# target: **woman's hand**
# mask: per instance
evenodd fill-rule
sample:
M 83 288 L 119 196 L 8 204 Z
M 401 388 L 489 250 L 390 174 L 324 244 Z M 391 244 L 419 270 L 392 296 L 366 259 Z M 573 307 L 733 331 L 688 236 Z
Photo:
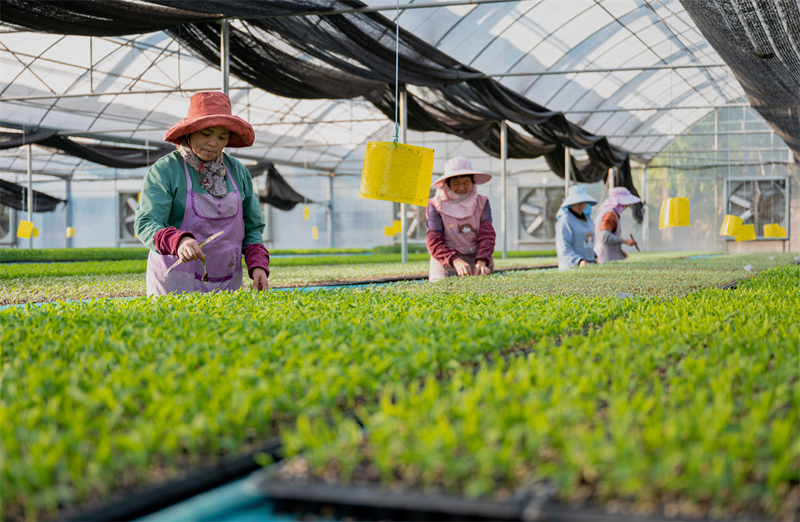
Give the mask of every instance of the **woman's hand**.
M 189 236 L 184 236 L 179 242 L 177 250 L 177 255 L 181 261 L 186 262 L 198 259 L 204 261 L 206 257 L 195 239 Z
M 268 278 L 266 272 L 263 268 L 255 268 L 252 273 L 253 281 L 252 285 L 253 289 L 259 291 L 263 291 L 268 290 L 269 286 L 268 282 Z
M 630 239 L 622 239 L 622 243 L 627 245 L 630 246 L 634 246 L 638 243 L 633 239 L 632 238 Z
M 477 260 L 475 266 L 475 275 L 491 275 L 491 269 L 489 268 L 484 260 Z
M 456 270 L 458 276 L 472 275 L 472 271 L 470 266 L 467 262 L 457 256 L 453 262 L 453 266 Z
M 581 267 L 584 267 L 588 265 L 589 264 L 585 259 L 581 259 L 579 263 L 580 268 Z

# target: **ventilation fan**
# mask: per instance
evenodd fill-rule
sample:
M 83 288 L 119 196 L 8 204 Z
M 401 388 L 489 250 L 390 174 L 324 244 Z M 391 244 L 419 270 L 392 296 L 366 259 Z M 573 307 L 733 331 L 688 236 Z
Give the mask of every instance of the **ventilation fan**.
M 563 188 L 557 187 L 544 187 L 524 188 L 520 187 L 519 192 L 518 221 L 519 225 L 519 239 L 524 240 L 538 240 L 545 241 L 555 239 L 555 218 L 564 194 Z
M 120 242 L 138 242 L 134 228 L 135 214 L 138 203 L 138 192 L 120 192 L 118 201 L 119 217 L 119 238 Z
M 741 218 L 744 224 L 753 223 L 760 236 L 764 224 L 777 223 L 785 226 L 788 216 L 787 201 L 788 203 L 787 184 L 785 179 L 769 179 L 765 180 L 735 180 L 729 181 L 728 202 L 728 212 Z
M 14 210 L 6 205 L 0 204 L 0 244 L 9 245 L 14 243 Z

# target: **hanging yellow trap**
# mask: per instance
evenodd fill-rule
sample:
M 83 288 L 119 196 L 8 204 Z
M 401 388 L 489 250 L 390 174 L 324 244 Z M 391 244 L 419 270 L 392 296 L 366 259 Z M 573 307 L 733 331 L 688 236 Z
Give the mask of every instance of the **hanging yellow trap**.
M 690 226 L 690 213 L 689 198 L 685 197 L 673 197 L 667 199 L 662 202 L 659 219 L 659 229 L 674 227 Z
M 755 228 L 755 224 L 746 224 L 748 225 L 743 225 L 739 228 L 738 233 L 735 237 L 735 242 L 752 241 L 756 239 Z
M 309 219 L 310 209 L 310 208 L 308 204 L 307 203 L 304 207 L 303 212 L 303 220 L 306 221 Z
M 743 219 L 740 217 L 728 214 L 726 214 L 723 221 L 719 234 L 721 236 L 731 236 L 735 237 L 743 223 Z
M 39 237 L 39 231 L 37 227 L 33 227 L 31 235 L 31 237 Z
M 360 199 L 376 199 L 423 206 L 427 205 L 433 171 L 434 150 L 422 147 L 392 142 L 368 142 L 363 166 L 360 189 Z
M 394 236 L 402 231 L 401 222 L 398 220 L 394 220 L 392 226 L 388 226 L 384 227 L 384 235 L 393 237 Z
M 312 229 L 312 237 L 314 240 L 318 240 L 319 236 L 318 228 L 317 226 L 313 226 Z
M 785 228 L 781 226 L 777 223 L 773 223 L 769 224 L 764 224 L 763 227 L 764 237 L 769 238 L 782 239 L 787 237 Z
M 18 227 L 17 233 L 17 237 L 22 238 L 31 238 L 34 227 L 33 222 L 25 220 L 20 220 Z
M 72 238 L 75 234 L 75 229 L 72 227 L 66 227 L 66 231 L 65 232 L 66 238 Z

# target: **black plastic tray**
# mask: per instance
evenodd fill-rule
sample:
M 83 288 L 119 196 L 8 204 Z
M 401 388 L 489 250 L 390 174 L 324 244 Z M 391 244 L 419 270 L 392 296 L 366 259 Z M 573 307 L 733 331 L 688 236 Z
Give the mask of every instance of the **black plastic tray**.
M 155 485 L 145 485 L 134 490 L 115 493 L 108 501 L 92 506 L 82 506 L 64 512 L 59 519 L 70 521 L 124 521 L 136 519 L 150 514 L 207 491 L 243 477 L 262 467 L 254 459 L 255 454 L 266 453 L 276 462 L 282 458 L 280 440 L 275 437 L 262 444 L 256 449 L 245 454 L 220 458 L 216 464 L 200 466 L 187 471 L 182 477 Z
M 509 501 L 503 502 L 470 499 L 442 494 L 431 494 L 414 491 L 397 492 L 370 485 L 356 485 L 350 486 L 320 482 L 285 481 L 276 479 L 266 470 L 252 477 L 255 486 L 269 498 L 276 512 L 302 517 L 320 515 L 337 519 L 404 521 L 431 520 L 463 521 L 506 520 L 589 521 L 644 520 L 651 521 L 664 519 L 649 517 L 635 517 L 618 514 L 608 514 L 599 509 L 584 506 L 573 508 L 553 498 L 551 489 L 541 491 L 537 494 L 515 494 Z

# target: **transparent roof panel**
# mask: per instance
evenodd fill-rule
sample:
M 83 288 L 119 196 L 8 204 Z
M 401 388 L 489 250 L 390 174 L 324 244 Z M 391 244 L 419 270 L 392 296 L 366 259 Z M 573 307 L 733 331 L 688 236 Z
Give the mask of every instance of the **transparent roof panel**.
M 463 63 L 470 65 L 537 103 L 565 113 L 568 119 L 597 134 L 609 135 L 611 142 L 647 159 L 687 127 L 717 107 L 742 101 L 744 92 L 726 67 L 708 67 L 723 63 L 696 28 L 678 0 L 529 0 L 506 2 L 452 4 L 452 0 L 404 0 L 399 25 Z M 9 129 L 47 128 L 106 142 L 161 143 L 164 132 L 185 115 L 190 95 L 197 90 L 220 90 L 220 70 L 192 55 L 164 32 L 124 37 L 82 37 L 16 32 L 0 26 L 0 126 Z M 233 77 L 229 85 L 234 113 L 251 122 L 256 130 L 255 146 L 233 152 L 246 160 L 266 159 L 295 169 L 328 170 L 351 174 L 358 174 L 366 140 L 391 139 L 395 125 L 365 100 L 295 100 L 272 95 Z M 62 175 L 90 175 L 108 169 L 44 149 L 37 149 L 34 162 Z M 417 142 L 441 143 L 447 155 L 463 149 L 479 156 L 477 148 L 456 138 L 412 133 Z M 0 174 L 24 170 L 27 160 L 24 148 L 0 151 Z M 386 0 L 367 0 L 368 6 L 387 8 Z M 393 21 L 394 9 L 381 9 L 382 14 Z M 670 71 L 662 67 L 681 66 Z

